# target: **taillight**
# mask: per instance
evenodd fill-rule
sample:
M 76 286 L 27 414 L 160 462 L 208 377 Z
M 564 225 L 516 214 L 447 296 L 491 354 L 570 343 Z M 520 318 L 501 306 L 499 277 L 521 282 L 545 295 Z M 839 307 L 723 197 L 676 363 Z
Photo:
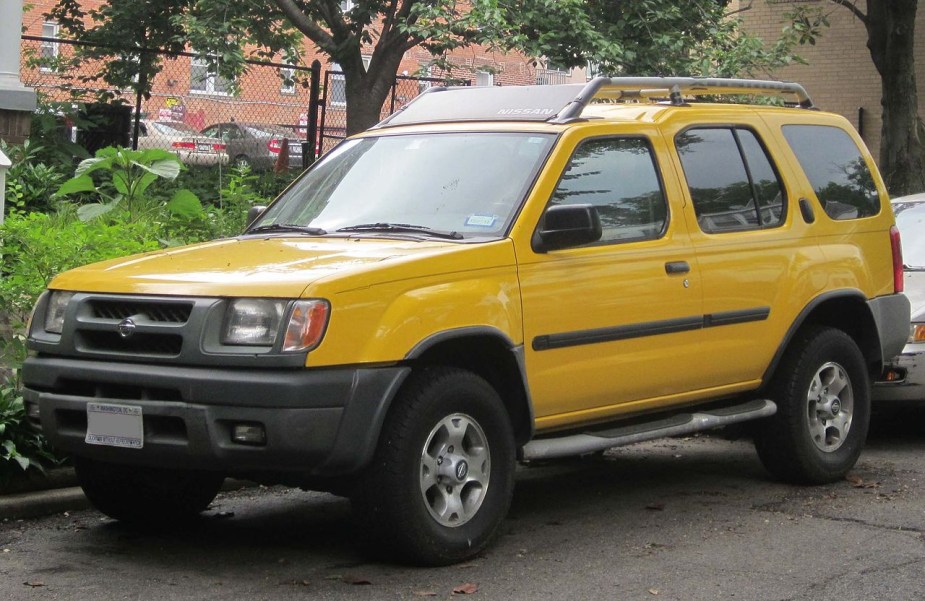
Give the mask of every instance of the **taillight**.
M 894 289 L 896 293 L 901 293 L 904 289 L 904 277 L 903 262 L 900 233 L 897 227 L 893 225 L 890 230 L 890 237 L 892 253 L 893 269 Z
M 194 150 L 196 147 L 194 142 L 177 141 L 172 143 L 172 148 L 177 149 L 190 150 Z
M 271 153 L 278 154 L 281 150 L 281 142 L 279 139 L 273 138 L 267 144 L 268 149 Z
M 224 144 L 212 144 L 212 149 L 217 152 L 222 152 L 226 151 L 227 146 Z

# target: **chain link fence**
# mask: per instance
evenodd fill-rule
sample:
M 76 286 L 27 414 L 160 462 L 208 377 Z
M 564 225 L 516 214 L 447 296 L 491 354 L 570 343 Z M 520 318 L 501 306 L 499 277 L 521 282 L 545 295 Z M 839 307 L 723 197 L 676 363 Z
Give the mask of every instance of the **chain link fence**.
M 161 148 L 175 153 L 184 163 L 201 167 L 248 165 L 253 171 L 298 171 L 346 137 L 346 92 L 343 72 L 325 71 L 322 83 L 320 62 L 315 61 L 311 67 L 248 60 L 245 72 L 234 81 L 221 76 L 202 58 L 192 53 L 171 54 L 149 51 L 160 68 L 149 74 L 141 70 L 142 61 L 124 57 L 117 58 L 132 80 L 122 88 L 109 85 L 98 76 L 103 71 L 103 60 L 88 58 L 80 50 L 87 45 L 76 41 L 24 35 L 22 39 L 24 57 L 21 80 L 39 93 L 42 107 L 60 113 L 63 135 L 91 152 L 109 145 L 137 148 Z M 382 119 L 397 110 L 430 86 L 447 84 L 447 78 L 397 75 L 381 111 Z M 471 81 L 455 78 L 452 85 L 471 85 Z M 138 65 L 138 73 L 130 72 L 133 65 Z
M 65 135 L 91 151 L 111 144 L 140 148 L 162 148 L 175 153 L 186 164 L 204 166 L 246 164 L 255 170 L 302 169 L 304 155 L 310 162 L 314 148 L 309 143 L 312 67 L 249 61 L 245 72 L 235 80 L 229 80 L 215 72 L 205 61 L 192 54 L 169 55 L 156 53 L 161 70 L 153 74 L 137 73 L 126 88 L 111 87 L 99 78 L 103 62 L 81 56 L 79 42 L 23 35 L 23 82 L 37 91 L 43 105 L 61 113 Z M 135 88 L 144 88 L 150 82 L 150 94 L 139 93 Z

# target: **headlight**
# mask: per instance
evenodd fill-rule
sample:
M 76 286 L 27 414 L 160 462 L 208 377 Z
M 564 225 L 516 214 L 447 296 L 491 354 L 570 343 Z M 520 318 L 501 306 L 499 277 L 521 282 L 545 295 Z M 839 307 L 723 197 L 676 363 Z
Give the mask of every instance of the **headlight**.
M 73 292 L 53 291 L 50 295 L 46 309 L 44 323 L 44 328 L 46 332 L 60 334 L 62 333 L 67 306 L 74 294 Z
M 912 323 L 910 336 L 908 342 L 911 343 L 921 343 L 925 342 L 925 323 Z
M 330 305 L 324 300 L 301 300 L 293 302 L 281 300 L 259 299 L 237 299 L 230 303 L 226 312 L 221 342 L 226 345 L 249 346 L 273 346 L 281 332 L 285 335 L 280 349 L 285 352 L 299 352 L 309 350 L 317 346 L 323 336 L 328 322 Z
M 260 299 L 238 299 L 230 303 L 227 310 L 223 330 L 222 343 L 228 345 L 271 346 L 275 343 L 287 302 L 274 300 Z

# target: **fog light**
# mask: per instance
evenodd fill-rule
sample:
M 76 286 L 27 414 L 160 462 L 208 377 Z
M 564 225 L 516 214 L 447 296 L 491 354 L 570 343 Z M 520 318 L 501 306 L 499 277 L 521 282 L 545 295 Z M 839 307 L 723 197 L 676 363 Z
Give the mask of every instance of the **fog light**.
M 249 445 L 266 445 L 266 433 L 263 424 L 234 424 L 232 431 L 232 440 L 237 443 Z

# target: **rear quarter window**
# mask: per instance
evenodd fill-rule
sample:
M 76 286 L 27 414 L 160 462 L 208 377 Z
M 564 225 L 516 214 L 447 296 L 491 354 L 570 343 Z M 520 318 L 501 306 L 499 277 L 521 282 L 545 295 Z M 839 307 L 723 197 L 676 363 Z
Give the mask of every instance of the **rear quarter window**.
M 836 221 L 874 216 L 880 212 L 880 199 L 870 170 L 854 140 L 842 129 L 831 126 L 809 125 L 787 125 L 782 127 L 784 135 L 814 190 L 818 200 L 828 216 Z

